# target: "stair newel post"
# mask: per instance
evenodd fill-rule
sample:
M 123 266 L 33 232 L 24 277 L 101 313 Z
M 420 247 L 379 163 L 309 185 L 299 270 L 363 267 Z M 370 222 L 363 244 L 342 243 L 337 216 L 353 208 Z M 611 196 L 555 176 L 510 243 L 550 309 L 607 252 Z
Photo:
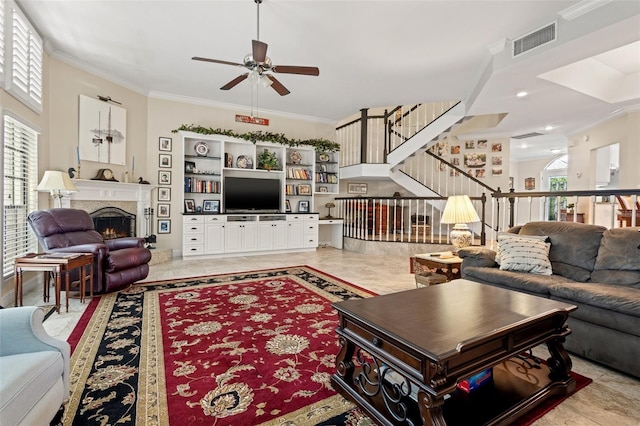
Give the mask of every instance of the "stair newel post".
M 368 148 L 367 146 L 368 124 L 368 109 L 364 108 L 361 111 L 361 147 L 360 154 L 361 156 L 360 163 L 367 163 L 367 152 Z
M 390 140 L 391 128 L 389 124 L 388 115 L 388 111 L 386 108 L 384 111 L 384 127 L 386 130 L 386 132 L 384 132 L 384 146 L 385 148 L 383 154 L 383 163 L 387 163 L 387 156 L 390 150 Z
M 509 219 L 509 227 L 513 227 L 515 222 L 515 209 L 514 211 L 515 204 L 515 198 L 513 197 L 509 197 L 510 210 Z M 509 192 L 511 193 L 515 192 L 515 188 L 511 188 Z M 497 191 L 501 192 L 499 186 Z
M 481 196 L 481 205 L 482 203 L 481 212 L 481 232 L 480 236 L 481 240 L 481 244 L 482 246 L 486 245 L 486 229 L 485 231 L 486 223 L 486 202 L 487 200 L 486 193 L 483 192 Z

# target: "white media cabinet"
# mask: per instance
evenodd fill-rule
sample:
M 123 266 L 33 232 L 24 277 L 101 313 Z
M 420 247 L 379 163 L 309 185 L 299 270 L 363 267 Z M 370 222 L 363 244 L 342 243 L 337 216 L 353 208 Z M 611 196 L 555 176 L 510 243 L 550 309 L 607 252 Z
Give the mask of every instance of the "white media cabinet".
M 228 257 L 241 255 L 257 255 L 255 254 L 313 251 L 318 247 L 318 233 L 319 217 L 318 213 L 292 214 L 271 213 L 273 214 L 235 214 L 183 215 L 183 256 L 205 256 Z
M 181 136 L 181 160 L 185 163 L 180 177 L 185 186 L 181 192 L 183 204 L 183 257 L 198 256 L 215 257 L 308 251 L 316 250 L 319 244 L 319 214 L 315 213 L 314 194 L 337 194 L 339 190 L 338 162 L 340 154 L 332 152 L 316 152 L 313 147 L 301 145 L 294 147 L 259 141 L 255 143 L 222 135 L 207 135 L 182 131 Z M 279 213 L 229 213 L 225 201 L 225 177 L 267 180 L 278 180 L 280 190 L 280 200 Z M 263 170 L 259 164 L 259 155 L 266 150 L 275 155 L 280 164 L 279 170 Z

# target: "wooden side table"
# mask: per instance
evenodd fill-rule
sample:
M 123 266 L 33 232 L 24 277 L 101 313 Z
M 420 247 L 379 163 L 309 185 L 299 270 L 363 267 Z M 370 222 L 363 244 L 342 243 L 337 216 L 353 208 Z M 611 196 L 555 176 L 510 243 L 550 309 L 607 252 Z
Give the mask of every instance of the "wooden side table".
M 461 277 L 461 267 L 462 259 L 454 255 L 450 252 L 437 252 L 435 253 L 431 253 L 417 254 L 411 258 L 410 268 L 412 273 L 416 273 L 420 272 L 420 265 L 438 274 L 446 275 L 448 282 Z
M 14 302 L 15 306 L 23 306 L 23 282 L 22 275 L 24 271 L 35 271 L 44 273 L 44 279 L 43 298 L 45 302 L 49 302 L 49 295 L 50 277 L 54 277 L 56 289 L 55 300 L 56 311 L 60 314 L 60 294 L 62 286 L 61 275 L 65 274 L 66 310 L 68 313 L 69 303 L 69 291 L 70 287 L 69 276 L 69 272 L 80 267 L 80 301 L 84 304 L 87 276 L 89 279 L 90 293 L 90 297 L 93 297 L 93 254 L 89 253 L 44 253 L 42 254 L 30 254 L 24 257 L 16 259 L 14 264 L 15 274 L 15 298 Z

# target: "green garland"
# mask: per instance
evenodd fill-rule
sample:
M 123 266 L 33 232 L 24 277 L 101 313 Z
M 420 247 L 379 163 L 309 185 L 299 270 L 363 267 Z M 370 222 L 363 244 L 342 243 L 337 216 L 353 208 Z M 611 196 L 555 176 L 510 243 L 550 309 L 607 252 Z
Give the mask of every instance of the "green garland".
M 179 131 L 187 131 L 205 135 L 222 135 L 250 141 L 255 144 L 257 141 L 261 141 L 274 143 L 291 146 L 310 146 L 319 152 L 336 152 L 340 150 L 340 144 L 325 139 L 310 139 L 306 140 L 288 139 L 284 134 L 258 131 L 238 134 L 230 130 L 224 130 L 220 128 L 207 128 L 200 126 L 183 124 L 177 129 L 171 131 L 176 134 Z

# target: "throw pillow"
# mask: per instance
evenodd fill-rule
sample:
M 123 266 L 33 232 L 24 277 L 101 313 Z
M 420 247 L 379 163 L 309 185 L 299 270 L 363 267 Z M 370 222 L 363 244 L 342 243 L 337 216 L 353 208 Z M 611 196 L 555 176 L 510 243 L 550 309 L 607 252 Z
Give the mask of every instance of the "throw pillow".
M 539 241 L 549 242 L 549 236 L 527 235 L 521 235 L 509 232 L 498 232 L 497 236 L 498 238 L 498 242 L 500 241 L 500 237 L 509 238 L 526 238 Z M 496 251 L 495 262 L 500 264 L 501 254 L 501 249 L 499 243 Z
M 531 273 L 541 275 L 552 275 L 552 268 L 548 256 L 551 243 L 529 238 L 510 237 L 498 236 L 498 248 L 501 253 L 501 258 L 500 269 L 505 270 Z

